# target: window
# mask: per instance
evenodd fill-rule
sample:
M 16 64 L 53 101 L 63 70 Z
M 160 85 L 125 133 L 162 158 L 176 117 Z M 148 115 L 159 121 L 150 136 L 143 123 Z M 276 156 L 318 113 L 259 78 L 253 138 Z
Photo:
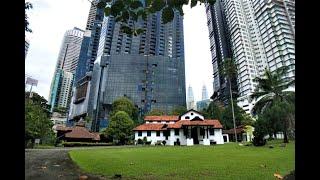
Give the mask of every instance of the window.
M 156 136 L 160 136 L 160 131 L 157 131 L 156 134 Z
M 188 116 L 186 116 L 185 119 L 190 119 L 190 117 Z
M 142 131 L 138 131 L 138 136 L 142 136 Z
M 190 114 L 193 115 L 193 113 Z
M 209 134 L 212 135 L 214 135 L 214 129 L 212 128 L 209 129 Z
M 175 129 L 175 135 L 179 135 L 179 129 Z
M 147 136 L 151 136 L 151 131 L 147 131 Z

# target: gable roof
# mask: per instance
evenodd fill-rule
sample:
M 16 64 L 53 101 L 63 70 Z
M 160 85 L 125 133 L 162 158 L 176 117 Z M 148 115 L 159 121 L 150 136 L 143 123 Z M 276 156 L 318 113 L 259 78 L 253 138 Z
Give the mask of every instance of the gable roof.
M 69 127 L 57 126 L 56 130 L 58 131 L 62 131 L 66 132 L 64 136 L 67 138 L 72 138 L 87 139 L 100 140 L 100 136 L 99 133 L 93 133 L 89 132 L 86 128 L 81 126 Z
M 144 120 L 147 121 L 179 121 L 179 116 L 168 116 L 164 115 L 162 116 L 145 116 Z
M 213 126 L 213 128 L 221 129 L 222 127 L 221 123 L 217 120 L 206 119 L 204 120 L 192 120 L 194 121 L 184 120 L 178 121 L 177 123 L 173 124 L 168 124 L 168 128 L 181 128 L 183 126 Z
M 191 109 L 187 111 L 179 116 L 180 117 L 192 111 L 197 113 L 201 115 L 203 115 L 203 114 L 193 109 Z

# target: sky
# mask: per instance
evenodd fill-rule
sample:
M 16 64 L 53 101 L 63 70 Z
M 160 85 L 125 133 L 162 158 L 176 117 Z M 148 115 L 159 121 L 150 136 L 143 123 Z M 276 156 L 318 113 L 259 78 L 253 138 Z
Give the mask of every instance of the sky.
M 36 92 L 48 100 L 51 83 L 64 33 L 68 30 L 77 27 L 84 30 L 86 24 L 90 7 L 89 0 L 29 0 L 32 4 L 34 8 L 27 12 L 31 28 L 34 33 L 26 33 L 26 39 L 28 39 L 30 44 L 25 63 L 25 71 L 26 75 L 38 80 L 38 85 L 31 90 Z M 187 92 L 189 85 L 193 88 L 193 92 L 195 101 L 201 100 L 202 86 L 206 85 L 209 98 L 213 91 L 212 65 L 211 63 L 210 46 L 205 9 L 204 5 L 197 5 L 196 7 L 184 6 L 184 27 L 185 61 L 186 87 Z M 26 86 L 26 89 L 29 90 L 30 86 Z

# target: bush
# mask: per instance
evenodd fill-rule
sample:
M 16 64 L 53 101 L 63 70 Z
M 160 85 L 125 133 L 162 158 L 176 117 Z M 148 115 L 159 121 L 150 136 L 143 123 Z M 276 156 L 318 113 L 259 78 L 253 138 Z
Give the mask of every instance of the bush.
M 137 144 L 143 144 L 144 143 L 142 139 L 139 138 L 137 141 Z
M 161 141 L 157 141 L 155 144 L 157 147 L 157 145 L 161 146 L 161 144 L 162 146 Z
M 264 146 L 266 143 L 266 139 L 265 139 L 262 137 L 254 137 L 252 142 L 254 146 Z
M 72 147 L 87 146 L 110 146 L 114 144 L 112 143 L 98 143 L 82 142 L 64 142 L 61 144 L 65 147 Z
M 151 144 L 152 141 L 148 141 L 144 144 L 148 145 L 152 145 Z
M 166 144 L 166 141 L 164 141 L 166 140 L 162 141 L 162 143 L 165 147 Z
M 146 144 L 147 142 L 147 137 L 143 137 L 143 144 Z

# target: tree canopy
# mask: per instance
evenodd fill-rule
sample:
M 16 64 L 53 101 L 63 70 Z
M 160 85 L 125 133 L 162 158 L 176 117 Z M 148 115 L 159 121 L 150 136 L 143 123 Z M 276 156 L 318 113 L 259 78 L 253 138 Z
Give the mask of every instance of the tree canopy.
M 178 106 L 174 108 L 173 108 L 171 112 L 170 111 L 170 115 L 174 115 L 178 116 L 181 115 L 187 111 L 187 108 L 184 106 Z
M 54 139 L 54 134 L 52 128 L 53 124 L 51 120 L 49 118 L 48 108 L 45 103 L 46 103 L 46 100 L 42 97 L 37 94 L 38 93 L 33 93 L 33 97 L 31 99 L 27 98 L 25 102 L 25 138 L 26 144 L 29 140 L 33 141 L 38 138 L 42 140 L 42 142 L 43 142 L 47 143 L 45 141 Z M 26 92 L 26 95 L 28 98 L 27 94 Z M 52 143 L 54 142 L 49 142 Z
M 32 31 L 29 26 L 29 23 L 27 14 L 27 10 L 34 8 L 33 7 L 31 3 L 29 2 L 25 2 L 25 30 L 26 32 L 30 32 L 31 34 Z
M 121 97 L 117 99 L 112 103 L 112 109 L 111 116 L 112 116 L 118 112 L 118 111 L 122 111 L 126 112 L 129 116 L 134 122 L 138 123 L 138 108 L 134 105 L 132 101 L 126 97 Z
M 154 109 L 145 114 L 145 116 L 159 116 L 167 114 L 162 110 L 158 109 Z
M 125 144 L 126 142 L 132 138 L 133 132 L 132 134 L 132 130 L 134 127 L 134 123 L 133 121 L 125 111 L 117 111 L 110 119 L 109 126 L 106 128 L 105 133 L 107 136 L 111 136 L 113 140 L 118 140 L 121 144 Z

